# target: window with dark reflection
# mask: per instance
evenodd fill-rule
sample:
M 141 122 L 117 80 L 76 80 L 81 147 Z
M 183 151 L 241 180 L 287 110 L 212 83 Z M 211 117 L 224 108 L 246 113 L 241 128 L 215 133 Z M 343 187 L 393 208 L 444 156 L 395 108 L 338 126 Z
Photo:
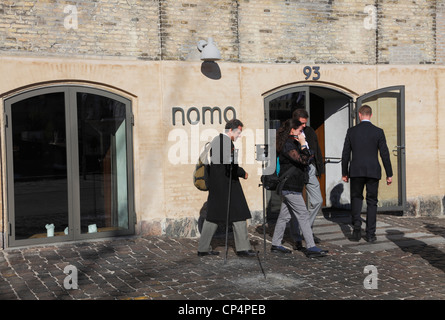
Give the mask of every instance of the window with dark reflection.
M 110 98 L 89 93 L 78 92 L 77 97 L 79 155 L 80 212 L 81 218 L 81 233 L 88 233 L 128 229 L 128 198 L 127 179 L 126 108 L 125 104 Z
M 16 239 L 34 238 L 64 235 L 68 226 L 67 162 L 65 116 L 65 107 L 64 92 L 39 95 L 12 104 L 10 124 L 12 128 L 14 192 L 15 224 Z

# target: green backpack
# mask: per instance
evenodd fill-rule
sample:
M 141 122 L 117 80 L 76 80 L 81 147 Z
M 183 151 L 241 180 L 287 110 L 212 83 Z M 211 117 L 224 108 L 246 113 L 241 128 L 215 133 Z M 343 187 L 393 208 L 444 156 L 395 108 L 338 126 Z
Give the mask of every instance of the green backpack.
M 193 182 L 196 188 L 201 191 L 208 191 L 208 178 L 210 167 L 209 157 L 209 153 L 211 145 L 210 142 L 205 145 L 205 147 L 203 151 L 200 155 L 197 163 L 194 170 L 193 175 Z

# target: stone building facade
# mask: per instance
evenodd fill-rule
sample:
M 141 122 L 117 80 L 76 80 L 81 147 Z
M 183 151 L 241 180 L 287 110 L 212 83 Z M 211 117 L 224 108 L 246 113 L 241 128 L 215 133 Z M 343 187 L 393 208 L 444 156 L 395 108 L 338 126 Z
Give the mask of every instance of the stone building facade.
M 396 86 L 402 87 L 403 135 L 403 160 L 399 193 L 403 193 L 405 215 L 443 215 L 445 187 L 445 141 L 443 117 L 445 94 L 445 0 L 394 0 L 231 0 L 71 0 L 4 0 L 0 5 L 0 98 L 5 111 L 0 117 L 4 128 L 1 135 L 2 213 L 0 223 L 3 247 L 21 244 L 13 237 L 18 226 L 17 191 L 12 192 L 16 174 L 12 171 L 16 147 L 10 136 L 14 136 L 13 110 L 21 95 L 57 87 L 64 90 L 86 88 L 123 98 L 131 119 L 131 145 L 126 148 L 131 168 L 128 174 L 131 192 L 125 201 L 131 203 L 130 222 L 136 227 L 130 231 L 142 234 L 166 234 L 170 236 L 196 236 L 199 213 L 207 194 L 197 191 L 190 182 L 196 157 L 205 142 L 204 135 L 222 131 L 224 121 L 212 121 L 203 108 L 218 108 L 227 115 L 242 118 L 247 132 L 241 150 L 241 158 L 252 178 L 242 183 L 254 217 L 252 224 L 261 221 L 262 194 L 257 173 L 261 167 L 250 144 L 265 144 L 265 108 L 272 108 L 270 97 L 283 92 L 305 92 L 306 96 L 324 99 L 324 122 L 328 131 L 328 109 L 340 101 L 352 111 L 359 97 L 374 90 Z M 222 59 L 210 64 L 201 61 L 196 42 L 213 37 Z M 71 224 L 78 225 L 80 205 L 66 212 L 69 233 L 61 236 L 71 240 Z M 332 205 L 332 189 L 327 186 L 327 205 Z M 317 119 L 317 110 L 313 99 L 310 118 Z M 68 194 L 69 203 L 77 202 L 79 195 Z M 68 181 L 69 190 L 77 188 Z M 340 202 L 345 205 L 347 193 Z M 108 190 L 105 182 L 100 190 Z M 331 143 L 326 133 L 326 144 Z M 182 109 L 185 121 L 181 123 Z M 26 238 L 25 244 L 34 242 Z M 345 137 L 338 135 L 337 142 Z

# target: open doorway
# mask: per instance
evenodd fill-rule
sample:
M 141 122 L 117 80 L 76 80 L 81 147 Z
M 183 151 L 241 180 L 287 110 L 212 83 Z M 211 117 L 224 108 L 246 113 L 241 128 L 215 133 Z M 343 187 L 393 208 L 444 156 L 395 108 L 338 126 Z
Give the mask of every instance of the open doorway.
M 348 128 L 356 124 L 358 117 L 356 113 L 363 102 L 373 107 L 373 123 L 385 131 L 388 147 L 391 152 L 390 158 L 394 173 L 392 187 L 386 186 L 386 182 L 379 185 L 379 197 L 378 208 L 379 212 L 403 213 L 406 208 L 405 144 L 404 107 L 404 86 L 393 86 L 376 90 L 352 99 L 357 94 L 350 94 L 327 87 L 318 86 L 295 86 L 280 90 L 266 96 L 264 100 L 265 124 L 265 129 L 278 129 L 282 123 L 291 117 L 294 110 L 300 108 L 306 109 L 309 114 L 308 125 L 315 130 L 324 160 L 324 172 L 319 179 L 323 200 L 323 211 L 336 210 L 350 210 L 350 188 L 348 183 L 344 183 L 341 178 L 341 158 L 344 141 Z M 280 197 L 274 192 L 267 191 L 267 218 L 271 220 L 278 218 L 281 201 Z
M 346 133 L 352 122 L 351 115 L 352 97 L 340 91 L 320 86 L 298 86 L 277 91 L 265 98 L 265 128 L 272 129 L 278 129 L 284 121 L 292 117 L 292 113 L 297 109 L 302 108 L 307 110 L 309 114 L 308 125 L 315 130 L 324 160 L 324 171 L 319 178 L 320 186 L 323 198 L 323 208 L 348 209 L 350 205 L 349 186 L 344 184 L 341 179 L 341 154 Z M 267 214 L 268 220 L 274 220 L 278 217 L 281 200 L 275 192 L 267 192 Z
M 323 207 L 342 209 L 349 209 L 350 199 L 349 188 L 341 179 L 341 156 L 346 133 L 352 122 L 351 115 L 352 98 L 347 95 L 331 89 L 320 87 L 310 87 L 309 114 L 310 126 L 315 130 L 324 160 L 324 172 L 319 179 L 323 200 Z

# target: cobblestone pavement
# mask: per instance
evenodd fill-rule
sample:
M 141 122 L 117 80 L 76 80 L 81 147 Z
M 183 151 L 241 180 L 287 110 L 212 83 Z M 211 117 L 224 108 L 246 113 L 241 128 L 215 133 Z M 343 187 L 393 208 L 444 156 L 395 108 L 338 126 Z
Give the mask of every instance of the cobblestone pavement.
M 434 300 L 445 299 L 445 219 L 429 217 L 420 218 L 378 215 L 377 243 L 371 244 L 364 241 L 352 242 L 347 239 L 351 232 L 347 217 L 318 217 L 313 231 L 322 241 L 320 247 L 329 249 L 329 256 L 315 259 L 306 258 L 302 252 L 296 251 L 286 255 L 270 252 L 270 234 L 267 232 L 267 248 L 265 257 L 262 227 L 250 229 L 251 240 L 259 255 L 255 258 L 238 258 L 231 245 L 226 261 L 224 257 L 224 237 L 214 240 L 215 249 L 221 252 L 220 256 L 197 257 L 198 239 L 155 237 L 139 237 L 110 239 L 12 249 L 0 251 L 0 300 L 70 300 L 74 299 L 131 300 L 147 299 L 152 300 L 209 300 L 293 300 L 297 299 L 320 300 L 342 299 L 365 300 L 376 300 L 421 299 Z M 77 270 L 77 289 L 73 280 L 75 276 Z M 290 248 L 289 243 L 283 243 Z

